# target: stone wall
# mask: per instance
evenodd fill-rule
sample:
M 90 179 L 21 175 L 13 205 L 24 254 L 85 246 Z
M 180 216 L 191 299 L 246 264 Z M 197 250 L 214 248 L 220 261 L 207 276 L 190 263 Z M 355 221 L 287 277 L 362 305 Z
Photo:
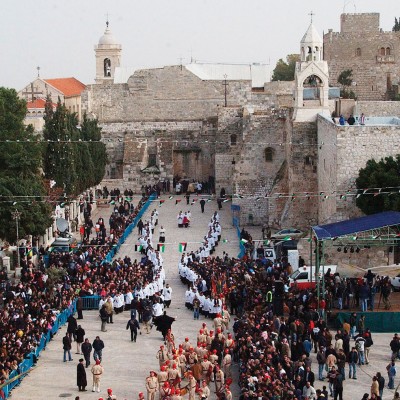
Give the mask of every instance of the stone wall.
M 319 208 L 321 220 L 339 220 L 361 215 L 360 211 L 355 207 L 355 197 L 348 196 L 344 199 L 340 199 L 340 194 L 345 193 L 347 189 L 355 188 L 355 181 L 361 168 L 365 167 L 368 160 L 373 159 L 378 161 L 382 158 L 389 156 L 394 156 L 399 153 L 400 139 L 400 126 L 393 125 L 389 126 L 382 125 L 346 126 L 335 125 L 329 120 L 319 115 L 318 122 L 318 129 L 320 140 L 324 142 L 319 151 L 319 166 L 321 170 L 319 176 L 319 182 L 321 186 L 336 193 L 336 197 L 332 198 Z M 324 159 L 327 170 L 328 176 L 323 173 Z M 329 154 L 336 151 L 336 155 Z
M 341 16 L 342 24 L 341 33 L 330 30 L 324 37 L 324 59 L 328 62 L 330 77 L 329 85 L 336 86 L 338 77 L 341 72 L 347 69 L 353 69 L 353 80 L 354 84 L 351 88 L 360 100 L 385 100 L 391 97 L 392 84 L 397 84 L 400 79 L 400 63 L 399 59 L 400 51 L 400 32 L 380 32 L 379 27 L 379 14 L 345 14 Z M 385 54 L 381 54 L 381 48 L 385 48 Z
M 383 102 L 375 101 L 358 101 L 356 106 L 358 115 L 361 115 L 361 113 L 364 113 L 366 117 L 370 117 L 375 116 L 379 117 L 388 116 L 400 116 L 400 101 L 387 101 Z
M 312 195 L 318 191 L 317 178 L 318 161 L 317 160 L 317 124 L 313 122 L 292 122 L 292 127 L 288 129 L 287 152 L 288 154 L 289 194 L 294 196 L 287 199 L 284 213 L 282 215 L 282 225 L 301 228 L 305 228 L 317 222 L 317 213 L 318 199 Z M 306 196 L 309 192 L 310 196 Z
M 267 198 L 276 188 L 285 175 L 286 163 L 285 143 L 286 139 L 286 121 L 287 115 L 277 113 L 272 109 L 248 115 L 243 122 L 243 134 L 242 141 L 238 143 L 238 151 L 235 161 L 234 179 L 236 194 L 243 198 L 234 198 L 234 204 L 241 205 L 241 223 L 267 224 L 271 225 L 280 217 L 274 213 L 279 209 Z
M 83 109 L 88 113 L 94 114 L 101 122 L 136 121 L 152 121 L 195 120 L 208 118 L 217 115 L 219 106 L 224 106 L 224 87 L 221 81 L 204 81 L 183 67 L 175 66 L 135 71 L 126 84 L 117 84 L 89 85 L 86 92 L 83 96 Z M 251 81 L 229 81 L 227 88 L 227 101 L 229 105 L 242 105 L 247 103 L 251 96 Z

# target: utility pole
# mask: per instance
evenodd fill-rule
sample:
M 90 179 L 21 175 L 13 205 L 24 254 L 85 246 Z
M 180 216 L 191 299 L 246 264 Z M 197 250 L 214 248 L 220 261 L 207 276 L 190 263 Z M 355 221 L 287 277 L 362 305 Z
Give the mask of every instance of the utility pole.
M 224 96 L 225 100 L 224 103 L 224 107 L 227 107 L 227 87 L 229 84 L 227 82 L 227 74 L 224 74 L 224 79 L 223 83 L 224 89 Z
M 19 209 L 15 209 L 15 211 L 11 213 L 14 220 L 15 218 L 16 224 L 16 231 L 17 249 L 17 267 L 20 267 L 20 262 L 19 243 L 19 221 L 21 214 L 22 213 L 17 210 Z

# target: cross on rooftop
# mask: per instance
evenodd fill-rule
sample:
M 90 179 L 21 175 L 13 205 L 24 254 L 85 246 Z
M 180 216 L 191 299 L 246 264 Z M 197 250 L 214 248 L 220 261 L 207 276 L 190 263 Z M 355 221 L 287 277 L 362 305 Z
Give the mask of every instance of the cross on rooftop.
M 313 21 L 313 16 L 316 14 L 312 12 L 314 11 L 312 11 L 307 15 L 310 15 L 311 19 L 311 24 Z

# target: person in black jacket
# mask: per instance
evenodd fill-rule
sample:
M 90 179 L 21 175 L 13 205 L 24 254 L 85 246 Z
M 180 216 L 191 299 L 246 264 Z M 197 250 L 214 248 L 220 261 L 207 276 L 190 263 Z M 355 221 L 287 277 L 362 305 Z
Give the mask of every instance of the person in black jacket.
M 383 393 L 383 390 L 385 386 L 385 379 L 381 374 L 380 372 L 377 372 L 376 375 L 378 381 L 379 387 L 379 395 L 382 400 Z
M 85 334 L 85 330 L 79 324 L 75 332 L 75 338 L 77 346 L 77 350 L 76 354 L 81 354 L 81 346 L 84 340 Z
M 350 352 L 348 357 L 349 369 L 349 378 L 356 379 L 357 379 L 356 374 L 356 367 L 359 357 L 358 358 L 358 353 L 355 347 L 352 347 L 351 352 Z
M 87 337 L 81 347 L 81 350 L 84 356 L 86 363 L 86 369 L 90 364 L 90 355 L 92 351 L 92 346 L 90 343 L 88 338 Z
M 77 322 L 77 321 L 73 315 L 70 315 L 67 320 L 68 324 L 67 329 L 67 333 L 69 337 L 71 342 L 72 342 L 72 336 L 74 335 L 78 325 Z
M 139 329 L 141 334 L 140 326 L 136 318 L 135 319 L 135 315 L 132 315 L 130 320 L 129 320 L 127 324 L 126 329 L 130 328 L 131 336 L 131 341 L 137 342 L 136 341 L 138 328 Z
M 72 357 L 71 356 L 71 349 L 72 345 L 71 340 L 67 332 L 66 334 L 63 338 L 63 348 L 64 352 L 63 361 L 65 362 L 67 361 L 66 357 L 68 353 L 68 357 L 69 361 L 73 361 Z
M 79 391 L 86 391 L 87 381 L 86 373 L 84 365 L 83 366 L 84 359 L 80 359 L 78 364 L 77 367 L 77 384 Z

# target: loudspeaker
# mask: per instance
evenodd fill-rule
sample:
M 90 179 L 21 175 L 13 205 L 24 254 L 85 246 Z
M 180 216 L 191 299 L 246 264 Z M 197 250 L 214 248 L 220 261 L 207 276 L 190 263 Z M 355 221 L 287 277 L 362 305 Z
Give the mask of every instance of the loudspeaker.
M 275 281 L 275 285 L 274 298 L 283 298 L 284 296 L 284 285 L 283 281 Z

